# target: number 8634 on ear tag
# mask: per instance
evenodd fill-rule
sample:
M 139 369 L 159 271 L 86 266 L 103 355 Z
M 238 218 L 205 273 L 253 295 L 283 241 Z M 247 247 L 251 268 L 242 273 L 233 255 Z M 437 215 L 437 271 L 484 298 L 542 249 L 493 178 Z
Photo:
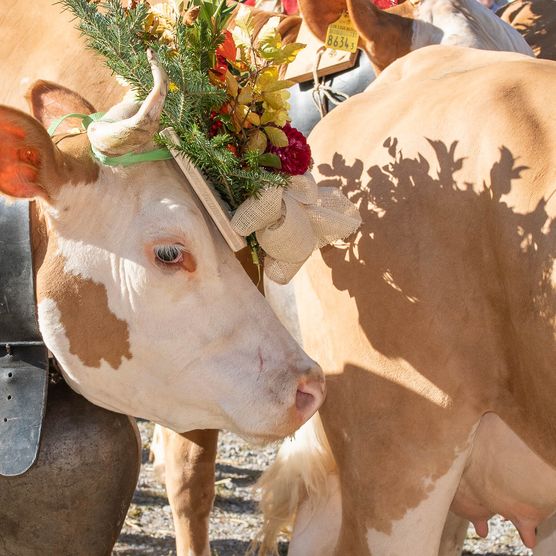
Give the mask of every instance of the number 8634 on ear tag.
M 348 14 L 345 11 L 337 20 L 328 26 L 325 42 L 325 47 L 355 53 L 358 45 L 358 32 L 354 27 Z

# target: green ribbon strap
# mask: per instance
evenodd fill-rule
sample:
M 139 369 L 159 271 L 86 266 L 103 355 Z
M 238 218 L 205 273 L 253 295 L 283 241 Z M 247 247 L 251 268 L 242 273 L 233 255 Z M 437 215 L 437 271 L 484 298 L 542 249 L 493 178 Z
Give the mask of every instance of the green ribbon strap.
M 93 154 L 98 161 L 107 166 L 128 166 L 143 162 L 146 162 L 172 159 L 173 157 L 168 148 L 161 148 L 139 153 L 128 153 L 120 156 L 112 157 L 107 156 L 101 153 L 92 146 L 91 147 Z M 53 121 L 49 127 L 48 132 L 50 136 L 54 135 L 56 130 L 62 122 L 69 118 L 79 118 L 85 131 L 90 124 L 101 119 L 105 115 L 102 113 L 87 114 L 75 113 L 71 113 L 63 116 Z

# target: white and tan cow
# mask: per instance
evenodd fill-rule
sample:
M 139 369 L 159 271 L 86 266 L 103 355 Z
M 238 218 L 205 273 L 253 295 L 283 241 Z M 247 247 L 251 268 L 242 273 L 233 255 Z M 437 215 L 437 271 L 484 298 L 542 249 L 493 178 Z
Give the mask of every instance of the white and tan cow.
M 323 429 L 314 418 L 299 439 L 287 444 L 268 477 L 265 498 L 267 530 L 276 529 L 292 509 L 297 510 L 290 555 L 437 556 L 448 510 L 472 522 L 480 535 L 487 533 L 487 519 L 496 512 L 513 521 L 527 547 L 536 544 L 536 527 L 556 511 L 556 374 L 556 275 L 556 195 L 556 110 L 551 100 L 556 87 L 556 64 L 511 53 L 485 52 L 457 47 L 433 46 L 409 54 L 386 69 L 368 91 L 349 100 L 322 120 L 310 137 L 320 183 L 339 186 L 360 208 L 364 223 L 360 231 L 345 244 L 344 252 L 325 248 L 310 259 L 294 282 L 304 349 L 321 362 L 328 378 L 328 397 L 320 412 Z
M 31 10 L 26 0 L 16 0 L 7 3 L 0 12 L 0 27 L 4 43 L 14 47 L 5 50 L 0 63 L 0 69 L 5 77 L 0 82 L 0 103 L 24 110 L 29 109 L 24 97 L 33 82 L 39 78 L 62 84 L 70 89 L 86 93 L 88 101 L 100 111 L 106 111 L 122 97 L 124 90 L 106 68 L 100 57 L 87 49 L 69 13 L 61 11 L 60 6 L 51 0 L 36 0 Z M 207 522 L 214 495 L 214 465 L 217 430 L 203 430 L 184 433 L 180 435 L 166 431 L 167 437 L 166 481 L 170 502 L 177 519 L 176 533 L 179 550 L 184 553 L 205 554 L 208 550 Z M 69 103 L 67 98 L 49 115 L 50 106 L 35 106 L 36 117 L 47 122 L 61 111 L 72 112 L 74 102 L 83 110 L 93 111 L 91 104 L 83 104 L 75 98 Z M 281 31 L 286 40 L 299 24 L 299 18 L 291 17 L 282 22 Z M 257 13 L 255 19 L 257 29 L 268 16 Z M 170 352 L 177 356 L 179 352 L 174 344 Z M 151 0 L 152 5 L 159 0 Z
M 328 24 L 338 18 L 344 9 L 348 10 L 361 36 L 360 46 L 365 49 L 376 69 L 381 70 L 397 58 L 414 49 L 437 43 L 456 44 L 484 49 L 516 51 L 531 55 L 531 49 L 517 32 L 474 0 L 426 0 L 418 7 L 408 2 L 387 11 L 381 11 L 368 1 L 302 0 L 300 4 L 304 16 L 317 36 L 324 40 Z M 185 442 L 170 431 L 164 431 L 159 434 L 160 443 L 155 445 L 158 463 L 166 461 L 166 484 L 170 499 L 177 533 L 178 554 L 188 555 L 191 545 L 196 547 L 195 555 L 208 554 L 207 516 L 213 494 L 214 461 L 216 450 L 216 433 L 212 431 L 196 432 L 189 435 L 190 442 Z M 204 509 L 201 520 L 196 516 L 192 518 L 191 506 Z M 195 488 L 191 488 L 193 476 Z
M 95 404 L 118 412 L 144 417 L 181 431 L 209 427 L 227 427 L 251 438 L 270 439 L 289 434 L 308 418 L 323 399 L 322 376 L 318 366 L 304 354 L 278 322 L 200 208 L 174 162 L 162 161 L 123 167 L 102 166 L 91 154 L 91 145 L 106 156 L 152 149 L 168 81 L 152 60 L 156 86 L 141 106 L 127 100 L 108 112 L 105 119 L 90 126 L 87 133 L 58 135 L 52 140 L 42 125 L 65 113 L 91 111 L 91 106 L 75 93 L 41 81 L 30 90 L 30 101 L 40 122 L 10 107 L 0 108 L 0 191 L 10 198 L 35 200 L 33 231 L 36 241 L 35 262 L 39 324 L 46 344 L 59 361 L 68 384 Z
M 305 20 L 312 32 L 324 42 L 328 26 L 340 17 L 346 10 L 360 36 L 359 45 L 367 54 L 377 73 L 383 70 L 394 61 L 412 51 L 434 44 L 455 45 L 487 50 L 496 50 L 518 52 L 529 55 L 533 55 L 531 48 L 517 31 L 475 0 L 421 0 L 414 2 L 408 0 L 387 10 L 381 10 L 368 0 L 300 0 L 300 6 Z

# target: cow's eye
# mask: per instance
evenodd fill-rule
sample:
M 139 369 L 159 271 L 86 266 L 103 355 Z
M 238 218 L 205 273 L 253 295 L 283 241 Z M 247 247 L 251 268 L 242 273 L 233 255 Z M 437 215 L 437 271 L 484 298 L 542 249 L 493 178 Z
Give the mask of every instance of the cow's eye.
M 181 246 L 177 245 L 165 245 L 161 246 L 155 246 L 154 251 L 155 255 L 158 261 L 165 264 L 176 264 L 182 262 L 183 258 L 183 250 Z

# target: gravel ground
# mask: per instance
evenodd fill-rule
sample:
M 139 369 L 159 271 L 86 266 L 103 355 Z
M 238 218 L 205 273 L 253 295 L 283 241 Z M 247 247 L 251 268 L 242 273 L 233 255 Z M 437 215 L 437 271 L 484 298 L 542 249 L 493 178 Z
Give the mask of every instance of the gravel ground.
M 222 433 L 220 437 L 217 462 L 216 497 L 210 524 L 212 556 L 243 556 L 262 522 L 258 511 L 256 494 L 252 487 L 264 469 L 272 462 L 278 447 L 254 448 L 231 433 Z M 153 426 L 149 423 L 139 422 L 143 443 L 143 464 L 138 485 L 120 537 L 112 555 L 131 556 L 145 555 L 168 556 L 175 555 L 174 534 L 171 514 L 164 488 L 154 479 L 152 465 L 147 461 Z M 523 546 L 512 524 L 496 517 L 490 521 L 490 532 L 487 541 L 474 535 L 474 529 L 470 526 L 464 549 L 464 556 L 531 556 L 532 552 Z M 286 555 L 287 543 L 281 542 L 280 553 Z

